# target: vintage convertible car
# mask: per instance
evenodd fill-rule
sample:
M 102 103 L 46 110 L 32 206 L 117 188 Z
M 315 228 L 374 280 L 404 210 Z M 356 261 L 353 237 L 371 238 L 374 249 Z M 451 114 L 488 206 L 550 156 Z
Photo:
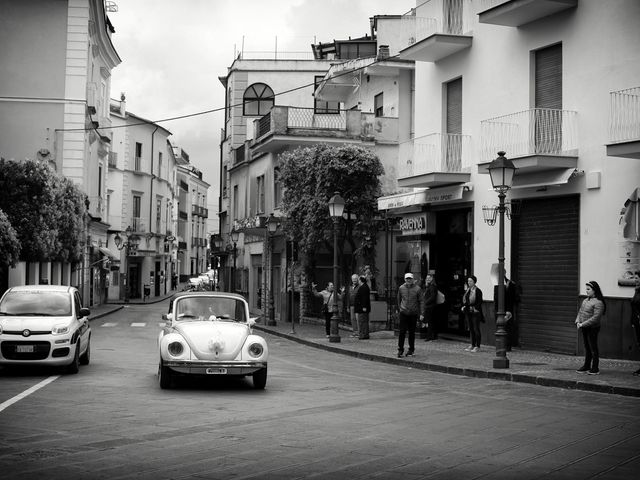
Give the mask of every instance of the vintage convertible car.
M 170 388 L 174 375 L 252 376 L 255 389 L 265 389 L 267 372 L 268 347 L 264 338 L 253 333 L 252 327 L 258 319 L 249 317 L 249 309 L 246 300 L 240 295 L 230 293 L 208 292 L 182 292 L 175 295 L 170 300 L 169 313 L 162 316 L 166 323 L 159 335 L 158 342 L 160 356 L 158 376 L 161 389 Z

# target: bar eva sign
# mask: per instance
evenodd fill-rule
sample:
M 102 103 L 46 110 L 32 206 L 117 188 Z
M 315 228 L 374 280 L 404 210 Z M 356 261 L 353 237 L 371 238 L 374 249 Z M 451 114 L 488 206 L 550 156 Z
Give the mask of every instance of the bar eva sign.
M 406 216 L 400 219 L 400 227 L 402 235 L 427 234 L 427 216 L 423 214 L 420 215 Z

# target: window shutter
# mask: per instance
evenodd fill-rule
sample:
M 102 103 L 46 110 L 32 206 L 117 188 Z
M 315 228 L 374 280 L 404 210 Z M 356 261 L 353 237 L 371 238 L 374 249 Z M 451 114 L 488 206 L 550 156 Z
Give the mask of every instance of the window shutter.
M 535 108 L 562 109 L 562 44 L 552 46 L 542 49 L 535 52 Z

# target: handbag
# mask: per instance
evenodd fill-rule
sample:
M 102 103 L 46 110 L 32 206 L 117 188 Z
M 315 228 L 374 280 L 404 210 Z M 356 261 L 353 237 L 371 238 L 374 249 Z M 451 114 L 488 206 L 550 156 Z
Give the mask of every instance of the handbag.
M 441 304 L 445 303 L 445 296 L 442 292 L 438 290 L 437 293 L 436 304 Z

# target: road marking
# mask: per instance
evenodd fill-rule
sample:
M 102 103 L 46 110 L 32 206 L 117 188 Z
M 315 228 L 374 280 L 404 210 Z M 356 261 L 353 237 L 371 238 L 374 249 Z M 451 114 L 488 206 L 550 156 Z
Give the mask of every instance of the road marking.
M 117 326 L 117 323 L 111 322 L 105 322 L 105 323 L 100 326 L 103 327 L 110 327 Z
M 144 327 L 146 326 L 146 322 L 135 322 L 130 324 L 131 327 Z
M 51 376 L 34 386 L 30 388 L 8 400 L 0 404 L 0 412 L 2 411 L 11 405 L 23 399 L 29 395 L 35 392 L 41 388 L 54 381 L 61 376 L 56 374 L 55 376 Z

